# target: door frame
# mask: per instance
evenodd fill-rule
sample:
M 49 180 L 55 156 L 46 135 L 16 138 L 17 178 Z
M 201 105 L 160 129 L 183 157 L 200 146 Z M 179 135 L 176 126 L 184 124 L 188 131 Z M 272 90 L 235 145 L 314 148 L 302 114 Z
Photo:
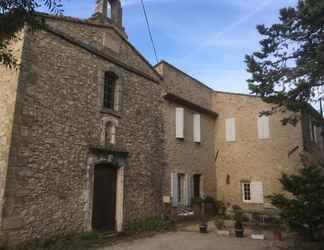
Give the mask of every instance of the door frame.
M 125 212 L 124 207 L 124 194 L 125 190 L 124 185 L 124 175 L 126 164 L 119 163 L 121 164 L 114 163 L 111 158 L 102 160 L 98 159 L 95 157 L 90 157 L 88 161 L 87 167 L 88 169 L 87 173 L 87 177 L 88 183 L 86 192 L 87 194 L 87 208 L 88 206 L 86 217 L 87 230 L 93 230 L 92 225 L 93 202 L 94 186 L 94 168 L 99 165 L 106 165 L 109 167 L 115 167 L 117 171 L 116 190 L 116 202 L 115 231 L 119 232 L 123 231 L 124 217 Z

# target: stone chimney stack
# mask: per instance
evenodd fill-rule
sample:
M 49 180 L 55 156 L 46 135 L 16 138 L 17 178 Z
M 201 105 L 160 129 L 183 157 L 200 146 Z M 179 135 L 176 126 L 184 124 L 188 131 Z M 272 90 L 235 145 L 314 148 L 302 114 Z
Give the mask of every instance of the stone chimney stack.
M 102 22 L 111 22 L 118 26 L 118 27 L 122 28 L 122 8 L 120 0 L 96 0 L 96 6 L 95 13 L 92 17 L 98 19 Z M 108 9 L 112 12 L 108 14 Z M 109 5 L 110 8 L 108 8 L 108 3 Z

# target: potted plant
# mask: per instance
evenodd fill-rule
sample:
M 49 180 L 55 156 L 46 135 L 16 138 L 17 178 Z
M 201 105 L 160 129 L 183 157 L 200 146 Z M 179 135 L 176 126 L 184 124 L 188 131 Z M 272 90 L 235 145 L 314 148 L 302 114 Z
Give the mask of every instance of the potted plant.
M 252 231 L 251 238 L 257 240 L 264 240 L 264 235 L 260 229 L 261 227 L 261 216 L 258 212 L 254 212 L 252 215 Z
M 225 215 L 226 211 L 226 207 L 224 202 L 220 201 L 216 201 L 215 204 L 217 212 L 219 215 Z
M 216 213 L 215 202 L 214 198 L 210 197 L 211 196 L 206 196 L 204 199 L 205 206 L 206 212 L 207 215 L 211 216 L 215 216 Z
M 201 204 L 201 208 L 200 223 L 199 225 L 200 233 L 207 233 L 208 231 L 208 227 L 207 220 L 205 216 L 205 204 L 203 201 Z
M 235 236 L 239 238 L 245 237 L 244 236 L 244 229 L 243 224 L 244 216 L 242 208 L 238 207 L 240 206 L 234 205 L 236 206 L 233 206 L 234 219 L 235 223 L 234 228 L 235 232 Z
M 217 234 L 223 236 L 229 236 L 230 234 L 230 233 L 227 229 L 225 225 L 225 216 L 223 215 L 219 215 L 215 217 L 214 222 L 215 225 L 217 230 Z
M 282 239 L 282 221 L 280 217 L 275 217 L 273 218 L 272 219 L 273 233 L 272 237 L 274 241 L 281 241 Z
M 201 210 L 202 198 L 198 197 L 193 197 L 195 198 L 192 198 L 191 202 L 193 211 L 194 213 L 194 215 L 199 216 L 200 216 L 201 212 Z

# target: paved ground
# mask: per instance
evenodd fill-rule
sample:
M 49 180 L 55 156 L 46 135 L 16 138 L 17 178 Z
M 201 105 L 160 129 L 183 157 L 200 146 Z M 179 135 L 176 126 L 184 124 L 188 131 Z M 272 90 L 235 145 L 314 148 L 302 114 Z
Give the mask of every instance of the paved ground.
M 97 250 L 274 250 L 279 249 L 274 245 L 279 243 L 268 240 L 260 241 L 247 238 L 240 239 L 232 236 L 228 237 L 218 236 L 212 223 L 209 224 L 209 234 L 204 234 L 198 233 L 198 225 L 186 225 L 173 232 L 158 234 L 152 237 L 144 238 L 131 241 L 126 241 L 113 246 L 105 247 Z
M 99 250 L 267 250 L 274 249 L 271 241 L 259 241 L 251 240 L 246 238 L 242 239 L 231 237 L 221 237 L 212 232 L 207 234 L 202 234 L 195 232 L 178 231 L 176 232 L 171 232 L 157 235 L 150 238 L 141 239 L 128 242 L 121 243 L 117 245 L 103 248 Z

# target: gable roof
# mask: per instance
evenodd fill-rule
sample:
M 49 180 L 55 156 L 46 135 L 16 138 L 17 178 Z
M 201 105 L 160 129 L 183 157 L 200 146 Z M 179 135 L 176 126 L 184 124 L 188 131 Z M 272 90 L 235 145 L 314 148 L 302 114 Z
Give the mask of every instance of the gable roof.
M 121 67 L 125 69 L 155 82 L 155 83 L 159 83 L 163 78 L 156 70 L 140 52 L 127 40 L 127 35 L 114 25 L 107 23 L 103 24 L 94 22 L 89 19 L 81 19 L 73 17 L 63 16 L 59 16 L 51 15 L 44 13 L 37 13 L 38 16 L 45 18 L 52 19 L 90 26 L 97 27 L 105 28 L 113 30 L 121 39 L 122 41 L 126 43 L 137 56 L 150 68 L 154 75 L 154 77 L 150 76 L 146 73 L 132 66 L 128 65 L 115 57 L 111 56 L 106 53 L 75 38 L 70 35 L 52 27 L 45 25 L 44 29 L 49 32 L 60 37 L 73 44 L 87 50 L 89 52 L 104 59 L 116 64 Z

